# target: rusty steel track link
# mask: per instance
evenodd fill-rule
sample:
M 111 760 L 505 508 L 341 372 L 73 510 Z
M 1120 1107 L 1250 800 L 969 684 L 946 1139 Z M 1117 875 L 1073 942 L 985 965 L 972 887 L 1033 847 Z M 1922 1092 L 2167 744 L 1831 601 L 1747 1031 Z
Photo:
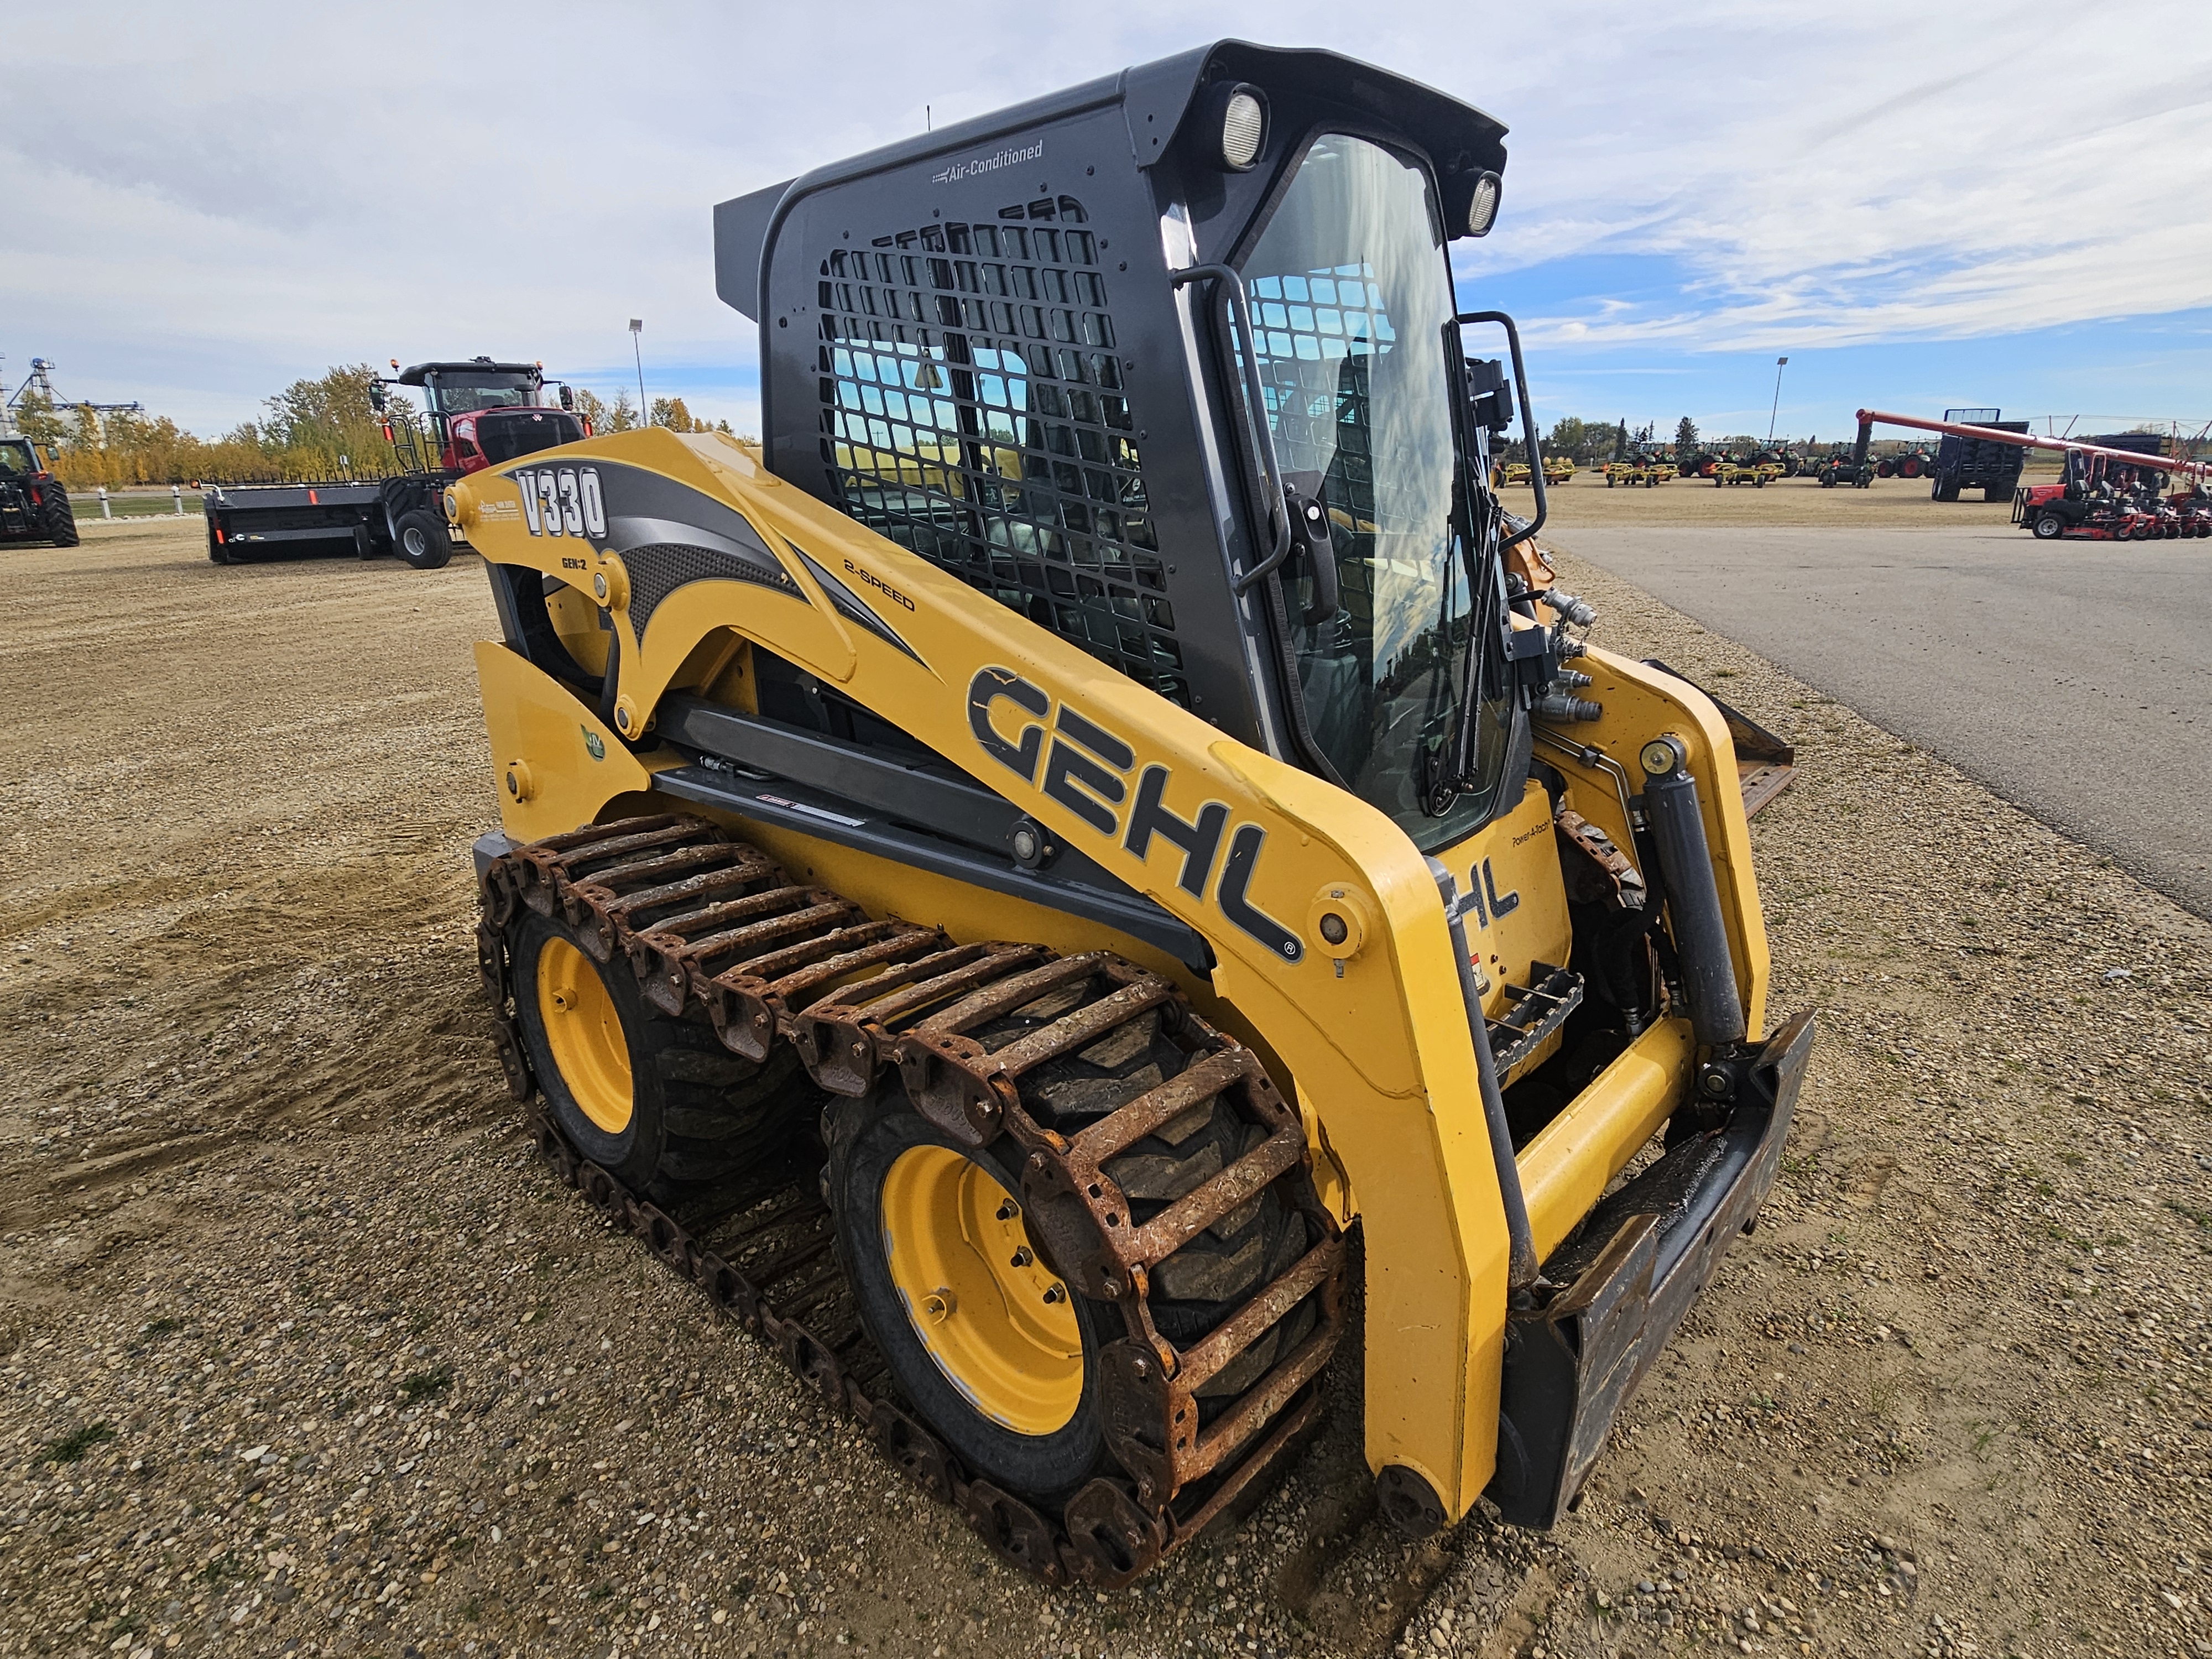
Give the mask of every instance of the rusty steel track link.
M 957 944 L 939 930 L 868 914 L 833 891 L 793 884 L 767 855 L 699 818 L 669 814 L 594 826 L 517 848 L 493 860 L 482 882 L 479 956 L 501 1061 L 515 1097 L 532 1102 L 537 1085 L 518 1028 L 503 928 L 520 904 L 563 920 L 602 963 L 629 963 L 650 1003 L 672 1016 L 696 1005 L 731 1052 L 758 1061 L 778 1038 L 792 1043 L 815 1084 L 833 1094 L 858 1098 L 896 1075 L 913 1109 L 957 1144 L 979 1150 L 1004 1135 L 1015 1142 L 1034 1242 L 1062 1279 L 1121 1315 L 1126 1334 L 1102 1345 L 1099 1396 L 1106 1444 L 1126 1477 L 1092 1479 L 1056 1519 L 966 1472 L 937 1435 L 860 1379 L 889 1377 L 863 1327 L 838 1310 L 827 1206 L 789 1194 L 714 1216 L 702 1237 L 584 1158 L 548 1112 L 532 1107 L 528 1126 L 539 1152 L 560 1178 L 775 1352 L 809 1390 L 854 1420 L 884 1454 L 927 1492 L 958 1509 L 998 1555 L 1050 1583 L 1123 1587 L 1256 1493 L 1320 1409 L 1319 1376 L 1345 1326 L 1345 1240 L 1313 1191 L 1300 1121 L 1251 1051 L 1210 1027 L 1169 981 L 1104 951 L 1066 957 L 1033 943 Z M 1154 1323 L 1151 1283 L 1163 1263 L 1210 1228 L 1236 1218 L 1272 1187 L 1316 1241 L 1200 1339 L 1181 1350 Z M 1136 1020 L 1153 1020 L 1184 1057 L 1182 1070 L 1068 1135 L 1057 1130 L 1025 1080 L 1057 1058 L 1097 1048 Z M 1218 1099 L 1245 1126 L 1246 1150 L 1141 1224 L 1106 1165 L 1119 1152 Z M 1199 1393 L 1310 1299 L 1312 1327 L 1202 1419 Z M 1009 1015 L 1067 996 L 1078 999 L 1015 1039 L 988 1045 L 975 1034 Z M 826 1311 L 841 1335 L 829 1341 L 803 1321 Z

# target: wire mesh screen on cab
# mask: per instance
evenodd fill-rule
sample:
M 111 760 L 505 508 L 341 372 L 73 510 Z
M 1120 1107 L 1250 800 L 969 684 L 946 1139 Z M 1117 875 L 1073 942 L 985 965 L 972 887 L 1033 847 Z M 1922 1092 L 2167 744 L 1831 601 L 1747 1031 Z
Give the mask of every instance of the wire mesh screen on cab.
M 934 223 L 831 252 L 820 269 L 822 453 L 836 501 L 850 515 L 1185 707 L 1190 699 L 1146 492 L 1097 247 L 1079 202 L 1065 195 L 1001 209 L 998 223 Z

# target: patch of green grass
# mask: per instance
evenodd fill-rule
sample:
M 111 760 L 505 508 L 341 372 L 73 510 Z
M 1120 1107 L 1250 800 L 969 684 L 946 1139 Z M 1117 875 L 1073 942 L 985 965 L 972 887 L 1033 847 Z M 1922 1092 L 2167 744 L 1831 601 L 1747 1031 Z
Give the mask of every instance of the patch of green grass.
M 443 1393 L 452 1385 L 453 1373 L 451 1365 L 441 1365 L 410 1376 L 399 1383 L 399 1391 L 409 1401 L 418 1401 Z
M 2212 1212 L 2198 1209 L 2178 1200 L 2168 1198 L 2164 1200 L 2165 1207 L 2191 1220 L 2200 1228 L 2212 1231 Z
M 601 1601 L 610 1598 L 613 1594 L 612 1585 L 603 1582 L 589 1592 L 589 1599 L 592 1601 Z
M 248 1568 L 231 1552 L 224 1552 L 211 1558 L 198 1571 L 196 1577 L 211 1585 L 218 1585 L 229 1579 L 240 1579 L 250 1576 Z
M 79 1461 L 93 1446 L 115 1439 L 115 1431 L 104 1420 L 83 1425 L 50 1443 L 42 1449 L 40 1461 L 52 1464 L 73 1463 Z
M 149 1337 L 158 1337 L 175 1333 L 184 1328 L 183 1322 L 173 1317 L 164 1316 L 149 1323 L 142 1328 L 141 1334 Z

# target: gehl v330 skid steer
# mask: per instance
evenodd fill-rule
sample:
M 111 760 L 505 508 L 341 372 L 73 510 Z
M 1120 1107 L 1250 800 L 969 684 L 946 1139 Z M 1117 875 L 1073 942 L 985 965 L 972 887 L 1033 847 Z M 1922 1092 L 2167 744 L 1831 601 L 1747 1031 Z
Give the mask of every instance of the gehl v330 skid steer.
M 1765 1031 L 1766 951 L 1729 727 L 1692 686 L 1584 642 L 1590 622 L 1489 489 L 1492 450 L 1528 405 L 1516 337 L 1503 314 L 1456 312 L 1449 244 L 1491 228 L 1504 157 L 1498 121 L 1431 89 L 1331 54 L 1222 43 L 828 167 L 716 210 L 720 292 L 761 328 L 764 444 L 640 431 L 538 453 L 454 483 L 448 508 L 487 560 L 505 637 L 477 650 L 505 828 L 479 842 L 483 958 L 508 1073 L 555 1167 L 755 1332 L 1008 1558 L 1048 1577 L 1118 1586 L 1256 1496 L 1310 1423 L 1350 1307 L 1364 1308 L 1365 1444 L 1386 1515 L 1419 1536 L 1489 1497 L 1511 1522 L 1547 1526 L 1574 1500 L 1615 1416 L 1768 1190 L 1813 1039 L 1809 1015 Z M 1512 363 L 1468 359 L 1464 337 L 1498 327 Z

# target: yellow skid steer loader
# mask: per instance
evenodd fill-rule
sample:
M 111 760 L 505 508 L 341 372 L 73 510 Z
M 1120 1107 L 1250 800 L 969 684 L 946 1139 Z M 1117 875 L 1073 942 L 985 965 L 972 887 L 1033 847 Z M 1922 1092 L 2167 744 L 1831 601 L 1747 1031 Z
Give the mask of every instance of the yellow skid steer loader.
M 1546 1527 L 1573 1503 L 1615 1417 L 1771 1185 L 1812 1041 L 1809 1014 L 1769 1027 L 1766 949 L 1729 724 L 1694 686 L 1589 642 L 1591 608 L 1557 588 L 1536 544 L 1545 478 L 1511 319 L 1455 303 L 1449 244 L 1491 229 L 1506 155 L 1497 120 L 1437 91 L 1332 54 L 1224 42 L 820 169 L 715 210 L 718 291 L 760 329 L 763 441 L 639 430 L 537 453 L 454 484 L 447 510 L 487 561 L 501 631 L 477 652 L 504 826 L 477 844 L 483 963 L 508 1076 L 555 1167 L 750 1328 L 1008 1558 L 1053 1580 L 1120 1586 L 1260 1493 L 1309 1427 L 1351 1309 L 1364 1319 L 1365 1449 L 1386 1516 L 1418 1537 L 1490 1498 L 1511 1522 Z M 1488 480 L 1517 416 L 1538 502 L 1533 522 L 1504 514 Z

